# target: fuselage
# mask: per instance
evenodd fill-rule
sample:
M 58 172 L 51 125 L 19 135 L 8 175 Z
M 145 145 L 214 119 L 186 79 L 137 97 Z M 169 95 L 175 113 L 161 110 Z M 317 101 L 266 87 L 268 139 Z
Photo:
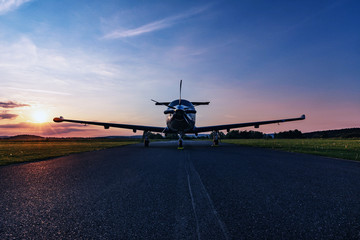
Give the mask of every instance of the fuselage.
M 196 111 L 192 103 L 184 99 L 178 100 L 180 99 L 176 100 L 175 100 L 170 103 L 168 109 L 163 113 L 167 115 L 166 124 L 167 122 L 167 128 L 172 131 L 178 133 L 185 133 L 194 129 L 195 125 Z

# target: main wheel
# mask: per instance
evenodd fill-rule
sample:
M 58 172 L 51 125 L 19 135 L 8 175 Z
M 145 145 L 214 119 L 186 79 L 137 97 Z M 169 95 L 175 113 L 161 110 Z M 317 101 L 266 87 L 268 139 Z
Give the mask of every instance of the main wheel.
M 181 140 L 179 140 L 179 146 L 178 147 L 182 148 L 183 146 L 183 141 Z
M 149 140 L 144 140 L 144 145 L 145 147 L 149 147 Z

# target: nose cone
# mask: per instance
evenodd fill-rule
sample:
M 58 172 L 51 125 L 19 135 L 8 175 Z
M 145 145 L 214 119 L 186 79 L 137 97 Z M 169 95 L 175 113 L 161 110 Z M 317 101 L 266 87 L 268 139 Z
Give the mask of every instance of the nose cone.
M 177 105 L 176 108 L 176 110 L 184 111 L 185 109 L 183 105 Z
M 175 118 L 181 120 L 179 119 L 184 119 L 184 112 L 185 114 L 183 107 L 182 109 L 178 108 L 177 108 L 174 113 L 174 116 Z

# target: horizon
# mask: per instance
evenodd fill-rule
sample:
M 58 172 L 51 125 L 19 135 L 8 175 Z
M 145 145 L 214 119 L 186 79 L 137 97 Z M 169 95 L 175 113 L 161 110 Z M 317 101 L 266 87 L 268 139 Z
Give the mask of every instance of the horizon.
M 0 136 L 35 135 L 47 137 L 94 137 L 114 135 L 128 136 L 139 135 L 131 130 L 111 128 L 107 130 L 100 126 L 85 126 L 78 124 L 52 122 L 52 118 L 61 116 L 72 119 L 165 127 L 164 106 L 156 106 L 150 100 L 171 101 L 179 97 L 179 80 L 183 80 L 182 98 L 191 101 L 210 101 L 210 106 L 198 106 L 196 127 L 204 126 L 297 117 L 305 113 L 307 119 L 303 121 L 261 126 L 258 130 L 251 127 L 239 128 L 240 131 L 251 130 L 266 133 L 273 133 L 298 129 L 301 133 L 360 127 L 360 54 L 358 48 L 360 33 L 358 26 L 360 2 L 352 0 L 315 2 L 311 1 L 259 1 L 255 3 L 246 1 L 171 1 L 134 2 L 130 1 L 68 1 L 20 0 L 16 2 L 5 0 L 0 3 L 0 79 L 2 87 L 0 91 Z
M 142 138 L 142 134 L 126 135 L 107 135 L 91 137 L 85 136 L 73 136 L 69 137 L 53 136 L 46 136 L 27 134 L 18 134 L 20 135 L 4 136 L 0 135 L 0 139 L 4 139 L 9 138 L 23 136 L 37 137 L 46 138 L 113 138 L 111 137 L 118 138 L 122 138 L 120 137 L 129 138 Z M 303 134 L 308 134 L 321 132 L 342 131 L 347 130 L 360 129 L 360 128 L 343 128 L 341 129 L 332 129 L 317 131 L 305 132 L 303 132 L 299 131 Z M 241 128 L 239 129 L 234 129 L 229 132 L 239 130 L 239 132 L 259 132 L 265 135 L 272 135 L 281 133 L 283 132 L 279 132 L 265 133 L 261 131 L 253 130 L 241 130 Z M 186 134 L 186 135 L 191 137 L 199 137 L 210 136 L 211 133 L 200 133 L 196 136 L 196 135 L 192 133 L 190 134 Z M 226 136 L 227 132 L 228 131 L 218 131 L 224 133 Z M 297 129 L 292 129 L 294 130 L 282 131 L 285 132 L 297 130 L 300 131 Z M 156 133 L 154 134 L 159 134 L 165 137 L 163 133 Z

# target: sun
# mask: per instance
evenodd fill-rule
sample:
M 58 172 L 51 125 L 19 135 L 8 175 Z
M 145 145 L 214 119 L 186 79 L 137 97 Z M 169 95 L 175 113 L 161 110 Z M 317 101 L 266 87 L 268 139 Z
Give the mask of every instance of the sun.
M 38 110 L 34 112 L 33 111 L 32 116 L 33 122 L 38 123 L 43 123 L 48 121 L 48 115 L 45 111 L 39 110 Z

